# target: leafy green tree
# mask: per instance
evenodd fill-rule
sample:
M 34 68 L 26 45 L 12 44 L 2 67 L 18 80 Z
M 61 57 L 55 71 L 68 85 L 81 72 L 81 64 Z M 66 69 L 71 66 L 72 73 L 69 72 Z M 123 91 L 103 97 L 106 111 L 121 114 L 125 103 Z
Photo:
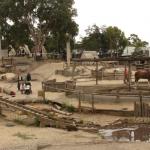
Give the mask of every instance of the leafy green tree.
M 133 46 L 137 49 L 141 47 L 145 47 L 148 46 L 149 43 L 145 41 L 143 41 L 137 36 L 139 35 L 133 34 L 132 33 L 128 39 L 130 47 L 131 46 Z
M 102 34 L 100 28 L 98 26 L 94 25 L 93 26 L 88 28 L 86 31 L 86 37 L 82 38 L 82 48 L 86 50 L 95 50 L 93 51 L 97 50 L 100 50 L 101 46 L 101 38 Z
M 26 24 L 20 24 L 22 23 L 11 25 L 10 25 L 6 23 L 3 27 L 2 30 L 3 39 L 2 41 L 2 45 L 5 49 L 9 44 L 13 45 L 13 47 L 17 48 L 21 45 L 25 44 L 29 45 L 30 49 L 33 45 L 33 43 L 30 37 L 30 34 L 28 28 Z
M 103 33 L 104 39 L 106 45 L 105 46 L 107 49 L 111 51 L 111 56 L 112 56 L 114 52 L 118 55 L 117 56 L 122 54 L 122 53 L 124 49 L 127 45 L 127 40 L 123 31 L 121 31 L 118 27 L 114 27 L 111 26 L 107 27 Z
M 124 34 L 119 28 L 115 27 L 107 27 L 103 26 L 99 28 L 99 27 L 95 25 L 91 27 L 89 27 L 86 31 L 86 38 L 85 36 L 82 40 L 82 48 L 88 50 L 100 50 L 100 49 L 104 52 L 108 52 L 106 51 L 111 50 L 111 54 L 112 56 L 114 52 L 119 55 L 121 55 L 123 51 L 127 44 L 127 40 Z
M 57 45 L 61 45 L 63 43 L 60 40 L 63 36 L 65 40 L 65 34 L 68 33 L 74 36 L 77 34 L 77 29 L 78 29 L 77 25 L 72 18 L 76 16 L 76 11 L 73 7 L 74 0 L 1 0 L 0 3 L 0 19 L 1 23 L 5 23 L 11 22 L 16 29 L 17 24 L 22 25 L 26 25 L 30 34 L 32 40 L 33 40 L 36 52 L 37 51 L 41 51 L 42 48 L 46 41 L 47 37 L 52 36 L 57 39 L 55 39 L 59 44 Z

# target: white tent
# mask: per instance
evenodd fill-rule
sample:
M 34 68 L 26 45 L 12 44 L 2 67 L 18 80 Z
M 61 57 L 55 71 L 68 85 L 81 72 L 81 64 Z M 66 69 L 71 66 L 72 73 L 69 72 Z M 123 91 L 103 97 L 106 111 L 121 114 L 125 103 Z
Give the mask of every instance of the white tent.
M 129 46 L 125 47 L 125 49 L 123 51 L 122 57 L 123 56 L 131 56 L 134 51 L 135 51 L 135 47 Z
M 81 59 L 92 59 L 96 58 L 97 60 L 99 58 L 98 53 L 95 51 L 83 51 L 82 56 L 81 54 Z

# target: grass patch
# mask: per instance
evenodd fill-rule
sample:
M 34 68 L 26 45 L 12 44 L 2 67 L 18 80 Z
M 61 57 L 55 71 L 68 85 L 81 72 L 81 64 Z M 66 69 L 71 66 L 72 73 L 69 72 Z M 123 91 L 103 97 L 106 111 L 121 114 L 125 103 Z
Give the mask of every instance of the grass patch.
M 13 121 L 18 124 L 23 125 L 24 125 L 24 122 L 22 120 L 18 119 L 14 119 Z
M 67 111 L 68 112 L 75 112 L 75 107 L 72 105 L 66 104 L 68 103 L 63 103 L 62 106 L 63 110 Z
M 14 136 L 18 137 L 24 140 L 28 140 L 33 139 L 34 135 L 29 135 L 22 133 L 19 132 L 13 135 Z
M 38 117 L 36 117 L 35 120 L 35 126 L 38 127 L 40 126 L 40 121 Z

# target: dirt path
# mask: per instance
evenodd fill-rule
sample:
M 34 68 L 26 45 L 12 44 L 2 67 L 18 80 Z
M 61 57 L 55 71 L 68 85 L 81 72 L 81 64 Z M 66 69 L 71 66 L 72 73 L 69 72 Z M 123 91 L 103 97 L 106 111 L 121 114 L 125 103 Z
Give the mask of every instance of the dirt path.
M 132 143 L 120 142 L 122 143 L 111 142 L 107 142 L 102 139 L 98 134 L 91 134 L 84 132 L 79 131 L 77 132 L 68 132 L 63 130 L 59 130 L 51 128 L 41 128 L 27 127 L 4 121 L 0 119 L 0 129 L 1 133 L 0 140 L 0 150 L 61 150 L 85 150 L 83 149 L 90 150 L 100 150 L 98 149 L 105 150 L 134 150 L 132 149 L 139 150 L 149 150 L 150 148 L 150 144 L 148 143 L 142 143 L 140 142 Z M 13 126 L 10 125 L 15 125 Z

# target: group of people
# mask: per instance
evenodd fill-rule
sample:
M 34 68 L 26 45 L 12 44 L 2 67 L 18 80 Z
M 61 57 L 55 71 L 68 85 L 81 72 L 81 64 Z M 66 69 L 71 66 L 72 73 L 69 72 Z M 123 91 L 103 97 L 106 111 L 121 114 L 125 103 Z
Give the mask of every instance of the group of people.
M 32 93 L 31 86 L 31 75 L 32 74 L 28 73 L 27 74 L 24 79 L 23 77 L 18 75 L 18 80 L 17 85 L 18 91 L 21 91 L 21 94 L 31 94 Z

